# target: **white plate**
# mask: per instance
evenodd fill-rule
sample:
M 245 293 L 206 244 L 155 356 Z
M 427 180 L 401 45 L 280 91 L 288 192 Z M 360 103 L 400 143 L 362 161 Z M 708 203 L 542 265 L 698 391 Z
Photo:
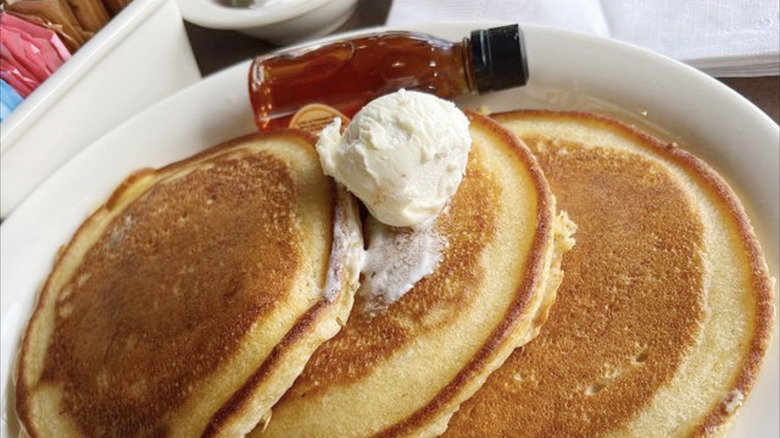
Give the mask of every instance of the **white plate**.
M 772 274 L 776 277 L 780 230 L 780 129 L 767 116 L 736 93 L 699 72 L 658 55 L 617 42 L 534 26 L 524 26 L 530 61 L 531 80 L 526 88 L 462 100 L 461 104 L 486 105 L 496 110 L 524 107 L 545 107 L 575 109 L 602 109 L 645 124 L 662 127 L 724 174 L 742 196 L 768 257 Z M 58 247 L 67 242 L 77 227 L 131 170 L 148 166 L 159 166 L 190 155 L 216 143 L 254 130 L 246 83 L 248 62 L 214 75 L 156 105 L 94 143 L 42 184 L 0 227 L 1 352 L 0 365 L 3 423 L 1 437 L 10 436 L 7 418 L 11 393 L 11 367 L 23 328 L 30 315 L 38 287 L 47 274 Z M 758 381 L 736 422 L 733 437 L 778 437 L 777 413 L 780 408 L 777 332 Z M 478 25 L 473 24 L 421 25 L 410 28 L 457 40 Z

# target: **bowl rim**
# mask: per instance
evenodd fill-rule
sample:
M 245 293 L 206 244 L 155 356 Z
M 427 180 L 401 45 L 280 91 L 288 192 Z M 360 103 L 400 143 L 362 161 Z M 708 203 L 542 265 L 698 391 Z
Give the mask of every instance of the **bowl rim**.
M 214 29 L 244 29 L 265 26 L 302 15 L 336 0 L 287 0 L 281 3 L 269 6 L 261 6 L 254 8 L 238 8 L 220 4 L 218 0 L 178 0 L 179 8 L 184 19 L 196 25 Z

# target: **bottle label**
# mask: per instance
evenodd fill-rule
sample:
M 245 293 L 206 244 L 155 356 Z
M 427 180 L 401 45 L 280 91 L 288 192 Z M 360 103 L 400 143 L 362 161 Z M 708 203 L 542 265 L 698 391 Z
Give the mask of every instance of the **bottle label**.
M 289 127 L 308 131 L 316 134 L 320 132 L 325 126 L 329 124 L 337 117 L 341 118 L 342 122 L 342 132 L 346 127 L 350 120 L 349 118 L 335 108 L 322 104 L 315 103 L 313 104 L 308 104 L 298 110 L 290 120 Z

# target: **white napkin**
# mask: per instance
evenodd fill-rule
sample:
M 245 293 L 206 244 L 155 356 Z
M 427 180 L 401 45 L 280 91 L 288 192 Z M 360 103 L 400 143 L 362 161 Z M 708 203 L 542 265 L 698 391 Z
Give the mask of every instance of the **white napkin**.
M 760 76 L 780 74 L 780 3 L 776 0 L 639 0 L 635 1 L 615 0 L 393 0 L 387 23 L 391 25 L 430 21 L 493 21 L 527 23 L 550 25 L 585 33 L 613 38 L 651 49 L 701 69 L 714 76 Z

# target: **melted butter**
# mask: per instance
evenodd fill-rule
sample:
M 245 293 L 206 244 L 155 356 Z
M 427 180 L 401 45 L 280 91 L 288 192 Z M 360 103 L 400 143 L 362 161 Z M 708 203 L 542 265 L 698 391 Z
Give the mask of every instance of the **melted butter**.
M 399 299 L 419 281 L 433 273 L 441 260 L 443 251 L 447 246 L 446 238 L 438 233 L 433 225 L 421 228 L 399 228 L 387 226 L 375 221 L 371 230 L 370 242 L 366 252 L 363 270 L 364 280 L 358 293 L 362 295 L 366 302 L 365 310 L 373 314 Z

